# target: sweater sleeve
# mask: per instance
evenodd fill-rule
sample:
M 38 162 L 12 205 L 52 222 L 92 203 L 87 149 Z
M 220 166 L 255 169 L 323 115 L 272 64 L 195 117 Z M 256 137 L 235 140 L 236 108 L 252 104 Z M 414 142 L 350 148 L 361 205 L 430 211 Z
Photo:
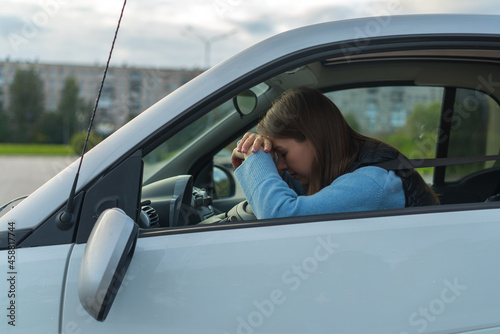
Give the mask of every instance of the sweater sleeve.
M 280 176 L 269 153 L 260 151 L 251 155 L 236 169 L 235 174 L 256 217 L 260 219 L 319 214 L 356 211 L 377 210 L 395 208 L 404 208 L 405 200 L 401 179 L 391 171 L 387 171 L 381 168 L 371 166 L 360 168 L 351 173 L 345 174 L 338 178 L 334 182 L 317 193 L 309 196 L 299 195 L 288 186 Z

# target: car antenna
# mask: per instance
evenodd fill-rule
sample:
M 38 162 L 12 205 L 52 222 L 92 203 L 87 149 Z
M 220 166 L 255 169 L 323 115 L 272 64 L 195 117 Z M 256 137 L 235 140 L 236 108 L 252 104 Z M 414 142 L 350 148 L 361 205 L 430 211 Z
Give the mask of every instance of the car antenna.
M 82 150 L 78 167 L 73 183 L 69 196 L 66 208 L 59 216 L 59 220 L 58 224 L 59 228 L 65 230 L 71 228 L 74 222 L 73 207 L 76 189 L 82 164 L 86 149 L 93 125 L 99 101 L 104 84 L 112 54 L 126 4 L 127 0 L 124 0 L 123 6 L 120 15 L 115 32 L 111 47 L 108 58 L 103 75 L 98 93 L 93 110 L 86 136 Z

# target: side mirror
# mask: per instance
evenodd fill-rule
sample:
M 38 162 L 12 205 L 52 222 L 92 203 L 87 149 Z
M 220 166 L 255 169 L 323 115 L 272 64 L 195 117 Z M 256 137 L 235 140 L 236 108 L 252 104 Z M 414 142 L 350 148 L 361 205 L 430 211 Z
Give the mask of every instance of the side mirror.
M 254 111 L 257 105 L 258 96 L 251 90 L 247 90 L 239 94 L 235 97 L 233 99 L 233 104 L 238 112 L 241 116 L 250 114 Z
M 234 180 L 230 173 L 225 169 L 220 166 L 215 165 L 213 168 L 213 178 L 215 189 L 215 193 L 217 198 L 225 198 L 233 196 L 235 193 L 235 185 Z
M 115 298 L 129 265 L 135 249 L 139 229 L 135 222 L 120 209 L 112 208 L 105 211 L 100 215 L 90 235 L 85 249 L 80 268 L 78 284 L 79 299 L 85 310 L 94 318 L 99 321 L 105 320 Z

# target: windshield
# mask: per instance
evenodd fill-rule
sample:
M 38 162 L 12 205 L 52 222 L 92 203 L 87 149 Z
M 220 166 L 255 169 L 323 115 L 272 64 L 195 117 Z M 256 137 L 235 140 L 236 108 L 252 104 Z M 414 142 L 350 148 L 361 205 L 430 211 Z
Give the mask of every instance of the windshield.
M 198 119 L 184 128 L 179 132 L 170 138 L 144 157 L 144 180 L 147 180 L 159 170 L 179 153 L 203 136 L 207 133 L 223 120 L 236 111 L 231 99 Z

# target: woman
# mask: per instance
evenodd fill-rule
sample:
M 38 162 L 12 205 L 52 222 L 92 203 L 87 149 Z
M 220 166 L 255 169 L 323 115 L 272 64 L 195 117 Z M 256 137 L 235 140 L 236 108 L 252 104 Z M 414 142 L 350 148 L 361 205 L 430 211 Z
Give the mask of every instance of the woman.
M 353 211 L 378 210 L 413 206 L 438 204 L 437 198 L 418 173 L 412 169 L 387 170 L 374 165 L 389 161 L 401 161 L 401 167 L 407 159 L 394 148 L 382 142 L 359 134 L 350 127 L 336 106 L 318 90 L 310 88 L 296 88 L 286 92 L 275 102 L 257 127 L 258 134 L 246 133 L 232 153 L 232 163 L 236 169 L 235 174 L 255 214 L 259 219 Z M 273 156 L 278 160 L 273 162 Z

